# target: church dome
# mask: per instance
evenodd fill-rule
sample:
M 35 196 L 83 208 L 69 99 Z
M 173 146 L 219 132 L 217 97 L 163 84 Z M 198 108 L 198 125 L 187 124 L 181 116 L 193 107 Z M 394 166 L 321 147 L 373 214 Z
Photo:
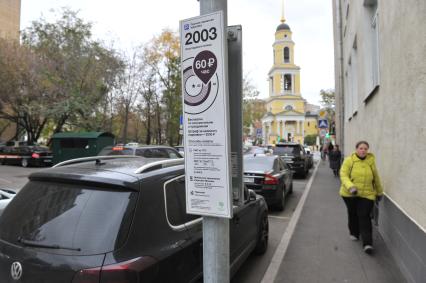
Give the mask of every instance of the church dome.
M 285 30 L 290 30 L 289 24 L 288 26 L 286 23 L 282 23 L 277 27 L 276 31 Z

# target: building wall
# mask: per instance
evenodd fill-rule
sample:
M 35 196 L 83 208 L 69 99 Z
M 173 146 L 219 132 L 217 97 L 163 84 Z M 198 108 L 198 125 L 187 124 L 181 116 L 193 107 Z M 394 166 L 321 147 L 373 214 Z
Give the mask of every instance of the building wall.
M 306 119 L 304 123 L 305 136 L 308 135 L 317 135 L 318 133 L 317 123 L 317 119 L 313 117 L 306 117 Z
M 20 14 L 21 0 L 0 0 L 0 38 L 2 38 L 19 41 L 20 19 Z M 8 126 L 0 134 L 0 141 L 6 141 L 11 139 L 15 136 L 16 130 L 16 124 L 4 119 L 0 119 L 0 127 L 2 130 L 4 126 Z
M 0 38 L 8 38 L 10 39 L 19 40 L 20 20 L 20 14 L 21 0 L 0 0 Z
M 336 85 L 337 97 L 343 99 L 343 105 L 338 110 L 342 116 L 344 152 L 348 156 L 354 149 L 355 143 L 360 140 L 370 141 L 370 149 L 376 156 L 378 169 L 382 178 L 386 196 L 386 206 L 382 206 L 381 211 L 384 216 L 381 231 L 392 252 L 399 262 L 409 281 L 420 282 L 426 278 L 426 249 L 419 249 L 419 245 L 426 246 L 425 236 L 417 236 L 415 242 L 410 232 L 415 226 L 426 236 L 426 171 L 426 125 L 424 121 L 424 112 L 426 108 L 426 37 L 424 32 L 426 28 L 426 0 L 394 0 L 378 1 L 378 60 L 379 80 L 378 87 L 372 88 L 371 79 L 368 75 L 371 71 L 371 36 L 368 31 L 371 20 L 371 11 L 363 3 L 374 3 L 374 0 L 351 1 L 347 0 L 334 0 L 335 11 L 334 17 L 340 16 L 336 8 L 340 3 L 340 11 L 342 27 L 342 59 L 340 68 L 336 68 L 336 78 L 343 77 L 342 86 Z M 335 27 L 335 43 L 339 42 L 338 28 Z M 402 216 L 397 219 L 391 216 L 397 212 Z M 339 61 L 338 51 L 335 60 Z M 405 243 L 396 245 L 399 241 Z M 335 19 L 334 24 L 340 22 Z

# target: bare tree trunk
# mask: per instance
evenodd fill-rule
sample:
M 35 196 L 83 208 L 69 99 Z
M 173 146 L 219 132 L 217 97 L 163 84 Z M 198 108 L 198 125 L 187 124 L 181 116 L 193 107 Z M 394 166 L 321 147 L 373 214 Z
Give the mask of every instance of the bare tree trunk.
M 125 145 L 127 143 L 127 139 L 128 125 L 128 119 L 130 108 L 130 106 L 129 105 L 125 105 L 125 111 L 124 124 L 124 128 L 122 137 L 122 141 Z

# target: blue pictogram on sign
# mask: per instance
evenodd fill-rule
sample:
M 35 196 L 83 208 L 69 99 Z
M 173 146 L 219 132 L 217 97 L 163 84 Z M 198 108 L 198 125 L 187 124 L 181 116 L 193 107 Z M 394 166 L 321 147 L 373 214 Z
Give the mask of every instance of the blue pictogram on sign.
M 328 120 L 324 119 L 320 119 L 322 120 L 319 120 L 319 128 L 328 128 Z

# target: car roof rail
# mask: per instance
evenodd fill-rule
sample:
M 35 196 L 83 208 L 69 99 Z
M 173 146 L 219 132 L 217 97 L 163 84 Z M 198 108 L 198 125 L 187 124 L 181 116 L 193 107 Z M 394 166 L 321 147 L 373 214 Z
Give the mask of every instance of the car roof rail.
M 178 159 L 169 159 L 152 162 L 144 165 L 137 169 L 134 173 L 137 174 L 143 173 L 147 171 L 169 167 L 179 165 L 184 164 L 184 158 L 180 158 Z
M 80 163 L 90 161 L 95 161 L 100 160 L 98 161 L 105 160 L 121 158 L 140 158 L 139 156 L 129 155 L 114 155 L 112 156 L 95 156 L 79 158 L 67 160 L 59 163 L 53 166 L 52 167 L 52 168 L 61 167 L 67 165 Z

